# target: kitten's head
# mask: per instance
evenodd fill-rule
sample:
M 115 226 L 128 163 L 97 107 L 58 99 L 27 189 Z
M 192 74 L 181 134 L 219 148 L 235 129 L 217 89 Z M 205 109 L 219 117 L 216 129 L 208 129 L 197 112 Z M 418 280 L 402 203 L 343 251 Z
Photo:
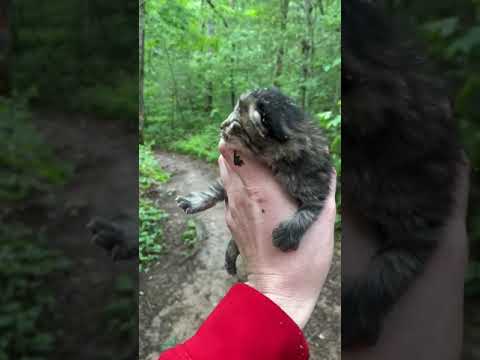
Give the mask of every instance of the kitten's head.
M 259 155 L 273 146 L 288 143 L 298 131 L 304 121 L 306 116 L 302 110 L 288 97 L 275 88 L 268 89 L 259 89 L 251 91 L 241 95 L 233 111 L 221 125 L 222 133 L 222 137 L 225 142 L 235 145 L 248 150 L 254 154 Z

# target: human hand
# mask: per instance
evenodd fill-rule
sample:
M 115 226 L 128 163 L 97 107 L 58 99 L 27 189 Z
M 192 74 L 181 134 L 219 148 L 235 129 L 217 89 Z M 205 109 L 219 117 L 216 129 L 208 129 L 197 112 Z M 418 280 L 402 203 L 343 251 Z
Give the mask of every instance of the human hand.
M 243 161 L 241 167 L 234 164 L 234 150 L 222 142 L 219 147 L 222 155 L 219 159 L 220 174 L 228 197 L 226 213 L 226 221 L 241 254 L 247 275 L 247 284 L 251 286 L 269 298 L 283 309 L 301 328 L 305 326 L 315 306 L 329 270 L 333 253 L 335 216 L 336 212 L 335 199 L 336 175 L 332 178 L 331 192 L 318 219 L 311 227 L 302 240 L 300 246 L 296 251 L 283 252 L 272 245 L 272 232 L 280 222 L 293 215 L 297 208 L 296 204 L 275 179 L 270 169 L 241 151 L 235 150 Z
M 464 279 L 467 260 L 467 248 L 468 242 L 465 223 L 467 208 L 469 184 L 469 167 L 467 162 L 459 165 L 456 195 L 456 205 L 453 213 L 446 225 L 442 237 L 439 241 L 439 247 L 428 263 L 426 269 L 396 304 L 392 311 L 386 316 L 378 343 L 372 347 L 357 348 L 342 352 L 342 359 L 351 360 L 377 360 L 386 359 L 393 360 L 410 359 L 427 360 L 431 359 L 442 360 L 459 359 L 462 347 Z M 373 239 L 374 230 L 368 228 L 354 212 L 350 211 L 349 205 L 344 199 L 342 211 L 342 277 L 354 277 L 366 271 L 370 259 L 376 251 L 376 245 Z

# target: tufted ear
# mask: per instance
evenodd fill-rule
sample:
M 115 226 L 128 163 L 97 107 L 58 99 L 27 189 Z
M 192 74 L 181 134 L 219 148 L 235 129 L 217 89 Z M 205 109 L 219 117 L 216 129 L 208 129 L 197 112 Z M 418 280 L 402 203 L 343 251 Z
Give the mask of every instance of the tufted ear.
M 279 119 L 276 120 L 271 123 L 271 128 L 269 129 L 272 137 L 278 141 L 282 143 L 288 141 L 289 137 L 288 132 L 288 128 L 287 124 Z
M 269 136 L 274 139 L 281 143 L 285 142 L 289 139 L 288 132 L 288 125 L 285 121 L 285 117 L 280 114 L 281 113 L 268 111 L 267 106 L 261 101 L 256 102 L 256 109 L 260 116 L 262 124 L 267 128 Z
M 247 96 L 243 95 L 241 95 L 238 102 L 239 107 L 241 111 L 248 111 L 248 107 Z

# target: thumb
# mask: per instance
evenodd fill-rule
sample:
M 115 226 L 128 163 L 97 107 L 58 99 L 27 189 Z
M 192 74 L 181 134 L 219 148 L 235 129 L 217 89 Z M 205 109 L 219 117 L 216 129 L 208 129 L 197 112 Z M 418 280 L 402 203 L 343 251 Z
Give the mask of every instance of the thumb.
M 251 153 L 227 143 L 222 140 L 219 145 L 219 150 L 223 158 L 228 164 L 230 169 L 235 172 L 246 186 L 254 184 L 257 186 L 265 180 L 272 176 L 271 170 L 265 165 L 253 157 Z

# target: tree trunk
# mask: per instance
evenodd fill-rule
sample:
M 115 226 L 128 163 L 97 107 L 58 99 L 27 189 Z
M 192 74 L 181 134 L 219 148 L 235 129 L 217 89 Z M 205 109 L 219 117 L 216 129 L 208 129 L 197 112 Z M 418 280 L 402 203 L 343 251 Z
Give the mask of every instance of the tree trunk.
M 313 20 L 313 8 L 311 0 L 304 0 L 304 7 L 305 15 L 306 29 L 304 37 L 301 42 L 301 50 L 303 58 L 302 65 L 302 83 L 300 89 L 301 102 L 302 108 L 306 108 L 308 104 L 307 81 L 309 80 L 311 72 L 311 63 L 313 48 L 312 40 L 314 27 Z
M 235 44 L 232 44 L 232 55 L 230 55 L 230 90 L 231 106 L 233 107 L 235 106 L 236 94 L 235 87 L 234 74 L 235 60 L 234 55 L 236 52 L 236 48 Z M 224 26 L 227 30 L 229 28 L 229 24 L 226 19 L 222 14 L 215 6 L 212 0 L 206 0 L 208 4 L 214 13 L 221 19 Z M 236 4 L 236 0 L 230 0 L 230 5 L 233 10 L 235 10 Z M 207 86 L 213 93 L 213 84 L 208 84 Z M 213 31 L 211 34 L 209 31 L 208 36 L 213 35 Z M 213 98 L 209 99 L 213 102 Z M 203 7 L 203 0 L 202 5 Z
M 236 47 L 235 43 L 232 43 L 232 54 L 230 57 L 230 90 L 231 104 L 232 108 L 234 108 L 236 100 L 235 78 L 235 72 L 234 74 L 235 65 L 235 61 Z M 235 11 L 236 4 L 236 0 L 231 0 L 230 4 L 233 11 L 234 9 Z
M 181 108 L 179 110 L 178 102 L 179 96 L 179 92 L 177 79 L 175 74 L 174 65 L 172 61 L 168 47 L 168 43 L 167 45 L 165 41 L 165 47 L 164 49 L 166 57 L 167 63 L 170 73 L 173 85 L 172 98 L 173 107 L 172 116 L 170 122 L 171 127 L 174 128 L 177 118 L 177 113 L 179 113 L 181 120 L 184 121 L 185 119 L 183 115 Z
M 318 6 L 320 10 L 321 15 L 325 15 L 325 10 L 323 2 L 323 0 L 318 0 Z
M 277 55 L 275 71 L 273 84 L 278 87 L 280 87 L 280 78 L 283 72 L 283 62 L 285 47 L 284 37 L 286 33 L 288 16 L 289 0 L 280 0 L 280 11 L 281 15 L 280 22 L 280 33 L 282 37 L 280 41 L 279 47 L 277 51 Z
M 213 81 L 209 79 L 207 79 L 206 89 L 207 91 L 205 101 L 205 111 L 208 115 L 212 112 L 213 108 L 213 93 L 214 89 L 213 85 Z M 207 29 L 207 35 L 210 37 L 214 35 L 214 26 L 212 21 L 208 20 L 206 25 Z M 209 58 L 211 58 L 213 53 L 213 49 L 209 48 L 208 50 Z
M 145 0 L 140 0 L 139 7 L 139 25 L 140 29 L 139 38 L 139 47 L 140 51 L 139 58 L 139 140 L 140 144 L 144 144 L 145 113 L 144 110 L 144 41 L 145 33 L 144 35 L 145 23 L 144 25 L 145 17 Z

